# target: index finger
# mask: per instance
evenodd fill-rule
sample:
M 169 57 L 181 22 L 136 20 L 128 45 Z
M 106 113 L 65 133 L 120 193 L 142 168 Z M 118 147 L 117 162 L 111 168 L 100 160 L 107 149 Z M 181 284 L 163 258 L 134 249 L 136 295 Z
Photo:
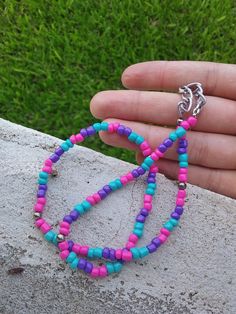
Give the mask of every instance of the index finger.
M 148 62 L 138 63 L 130 66 L 122 73 L 122 82 L 124 86 L 130 89 L 153 90 L 171 90 L 176 91 L 181 86 L 195 81 L 202 83 L 205 94 L 217 96 L 232 99 L 236 99 L 236 65 L 209 62 L 191 61 L 152 61 Z

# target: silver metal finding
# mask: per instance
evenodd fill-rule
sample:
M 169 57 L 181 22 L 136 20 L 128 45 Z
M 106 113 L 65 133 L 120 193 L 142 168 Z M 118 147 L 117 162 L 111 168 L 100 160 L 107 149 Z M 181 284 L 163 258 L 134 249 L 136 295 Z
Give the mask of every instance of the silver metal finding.
M 184 113 L 190 111 L 192 107 L 193 95 L 192 90 L 187 86 L 181 86 L 183 87 L 179 88 L 179 92 L 182 96 L 182 100 L 178 103 L 178 109 L 180 118 L 182 118 Z

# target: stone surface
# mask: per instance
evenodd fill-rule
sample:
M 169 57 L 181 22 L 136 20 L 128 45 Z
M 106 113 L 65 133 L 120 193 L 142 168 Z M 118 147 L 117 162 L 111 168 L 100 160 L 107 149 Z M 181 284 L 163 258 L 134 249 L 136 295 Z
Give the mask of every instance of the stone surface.
M 186 210 L 181 223 L 165 245 L 157 253 L 145 258 L 141 261 L 127 265 L 120 274 L 97 280 L 92 280 L 82 273 L 73 271 L 59 259 L 57 250 L 43 240 L 41 233 L 33 227 L 32 209 L 35 199 L 37 175 L 43 161 L 61 141 L 52 137 L 0 119 L 0 189 L 1 193 L 0 214 L 0 313 L 113 313 L 201 313 L 236 313 L 235 292 L 235 241 L 236 201 L 201 189 L 193 186 L 189 186 Z M 132 169 L 132 165 L 79 146 L 70 151 L 57 166 L 58 176 L 50 179 L 48 196 L 49 200 L 45 215 L 55 226 L 61 217 L 76 203 L 112 179 Z M 92 245 L 108 245 L 118 247 L 125 243 L 137 211 L 141 205 L 144 188 L 144 177 L 110 196 L 73 226 L 73 238 L 82 242 L 86 241 Z M 158 192 L 154 202 L 154 210 L 147 222 L 144 237 L 140 244 L 153 237 L 174 206 L 176 183 L 158 175 Z

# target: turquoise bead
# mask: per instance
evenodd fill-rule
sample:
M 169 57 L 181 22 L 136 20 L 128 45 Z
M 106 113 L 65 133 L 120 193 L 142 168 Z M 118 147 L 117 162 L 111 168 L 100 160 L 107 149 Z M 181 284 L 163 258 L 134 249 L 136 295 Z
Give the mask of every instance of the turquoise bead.
M 106 122 L 102 122 L 101 125 L 101 130 L 105 131 L 109 130 L 108 129 L 109 124 Z
M 179 161 L 183 162 L 187 162 L 188 160 L 188 154 L 179 154 L 178 159 Z
M 93 126 L 94 128 L 98 133 L 101 129 L 101 123 L 94 123 Z
M 85 211 L 86 211 L 92 207 L 92 206 L 89 202 L 85 200 L 85 202 L 84 200 L 81 204 L 83 207 Z
M 146 171 L 148 171 L 150 168 L 147 164 L 143 162 L 141 165 L 142 168 Z
M 179 222 L 177 222 L 179 221 L 173 218 L 172 218 L 169 220 L 170 222 L 174 227 L 178 225 Z
M 137 248 L 131 248 L 130 251 L 132 253 L 133 259 L 139 259 L 140 258 L 139 249 Z
M 94 257 L 94 249 L 93 248 L 89 248 L 88 250 L 87 257 L 92 258 Z
M 56 247 L 58 245 L 57 236 L 57 235 L 58 234 L 54 233 L 54 236 L 52 242 Z
M 101 258 L 102 256 L 102 250 L 103 252 L 102 248 L 94 248 L 93 255 L 94 257 Z
M 188 166 L 188 162 L 181 161 L 182 162 L 179 162 L 180 169 L 181 168 L 187 168 Z
M 121 188 L 123 186 L 120 180 L 121 179 L 116 179 L 115 181 L 117 188 Z
M 145 225 L 141 222 L 135 222 L 134 227 L 135 229 L 139 229 L 143 230 L 144 226 Z
M 169 221 L 168 221 L 162 226 L 165 228 L 170 231 L 172 231 L 174 227 L 172 223 Z
M 38 184 L 41 185 L 46 185 L 48 181 L 49 180 L 45 179 L 40 178 L 39 180 L 38 178 Z
M 169 138 L 174 142 L 176 141 L 178 137 L 177 136 L 175 132 L 174 131 L 169 134 Z
M 175 132 L 178 138 L 179 138 L 185 135 L 187 131 L 182 127 L 178 127 Z
M 62 143 L 60 146 L 64 151 L 68 151 L 69 149 L 69 147 L 66 142 Z
M 133 132 L 128 136 L 128 140 L 132 142 L 135 142 L 138 136 L 135 132 Z
M 39 178 L 44 179 L 48 179 L 48 173 L 42 171 L 42 172 L 39 173 Z
M 148 183 L 147 187 L 148 185 L 148 188 L 155 189 L 156 189 L 156 183 Z
M 140 248 L 139 249 L 140 256 L 141 258 L 147 256 L 149 253 L 149 251 L 147 247 L 142 247 Z
M 113 273 L 115 271 L 114 268 L 113 264 L 108 262 L 107 264 L 106 262 L 106 267 L 109 274 Z
M 115 181 L 111 181 L 109 184 L 110 188 L 114 191 L 118 189 L 117 185 Z
M 74 209 L 75 210 L 79 212 L 81 214 L 83 214 L 85 211 L 82 205 L 80 204 L 79 204 L 75 206 Z
M 145 192 L 146 194 L 153 195 L 155 194 L 155 190 L 151 188 L 147 188 Z
M 122 267 L 123 267 L 122 263 L 118 262 L 115 262 L 114 265 L 114 270 L 116 273 L 121 271 Z
M 136 144 L 139 145 L 143 143 L 144 142 L 144 138 L 142 136 L 138 135 L 135 141 Z
M 70 252 L 67 258 L 66 259 L 67 264 L 68 263 L 72 263 L 73 261 L 77 256 L 75 252 Z
M 69 264 L 72 269 L 76 269 L 78 265 L 79 262 L 79 258 L 76 257 L 73 261 Z
M 139 229 L 136 229 L 136 227 L 133 231 L 134 234 L 138 236 L 138 238 L 142 237 L 143 233 L 143 230 Z
M 44 236 L 44 237 L 48 242 L 52 242 L 54 238 L 55 234 L 54 232 L 50 230 L 50 231 L 47 232 Z
M 68 146 L 69 147 L 71 148 L 75 145 L 69 140 L 71 139 L 67 139 L 66 142 Z
M 151 166 L 154 162 L 154 161 L 151 157 L 147 157 L 144 159 L 144 163 L 149 166 Z

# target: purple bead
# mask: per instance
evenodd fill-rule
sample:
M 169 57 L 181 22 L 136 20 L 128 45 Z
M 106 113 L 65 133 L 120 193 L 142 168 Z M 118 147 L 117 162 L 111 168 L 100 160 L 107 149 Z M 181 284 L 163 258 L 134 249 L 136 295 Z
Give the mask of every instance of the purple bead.
M 143 208 L 140 210 L 140 215 L 142 215 L 146 217 L 150 214 L 149 213 L 147 209 Z
M 183 154 L 187 152 L 186 148 L 178 148 L 177 151 L 178 154 Z
M 73 210 L 70 212 L 70 216 L 74 222 L 75 221 L 76 221 L 79 216 L 79 212 L 75 210 Z
M 39 190 L 43 190 L 47 191 L 47 185 L 39 185 L 38 188 Z
M 99 190 L 98 193 L 102 200 L 103 199 L 107 196 L 107 193 L 103 190 Z
M 183 211 L 184 210 L 182 206 L 176 206 L 175 208 L 175 212 L 180 215 L 182 215 Z
M 134 178 L 140 177 L 138 176 L 140 175 L 139 172 L 135 169 L 131 172 Z
M 80 130 L 80 133 L 84 138 L 88 136 L 87 132 L 88 131 L 84 128 Z
M 110 252 L 110 260 L 113 260 L 111 261 L 116 260 L 116 258 L 115 253 L 116 253 L 115 249 L 112 249 L 111 247 Z
M 65 217 L 64 215 L 63 221 L 67 222 L 67 223 L 71 224 L 73 220 L 71 217 L 72 216 L 67 215 Z
M 68 243 L 68 249 L 71 253 L 74 243 L 72 240 L 70 240 L 66 243 Z
M 140 214 L 136 217 L 136 221 L 139 222 L 144 223 L 146 218 L 147 217 L 141 214 Z
M 147 245 L 147 248 L 151 254 L 152 253 L 155 252 L 157 250 L 157 246 L 153 243 L 149 243 L 151 244 Z
M 156 181 L 156 179 L 154 178 L 148 178 L 147 181 L 149 183 L 155 183 Z
M 124 131 L 124 133 L 127 137 L 128 136 L 132 133 L 132 130 L 128 127 L 126 127 Z
M 57 154 L 53 154 L 48 158 L 54 163 L 55 163 L 59 160 L 59 156 Z
M 182 138 L 179 142 L 179 147 L 181 148 L 185 148 L 188 146 L 188 142 L 185 138 L 184 141 Z
M 154 237 L 156 238 L 153 238 L 151 242 L 158 248 L 162 243 L 160 239 L 158 237 Z
M 43 197 L 45 196 L 46 192 L 45 190 L 40 190 L 37 192 L 37 196 L 38 198 Z
M 177 220 L 179 220 L 180 216 L 177 212 L 172 212 L 171 217 Z
M 60 147 L 59 147 L 55 150 L 55 154 L 59 156 L 60 157 L 64 152 L 64 150 Z
M 142 175 L 146 172 L 145 171 L 142 167 L 138 167 L 137 170 L 140 175 Z
M 91 126 L 90 126 L 86 129 L 88 136 L 94 135 L 96 132 L 96 130 Z
M 165 145 L 161 144 L 161 146 L 160 144 L 158 148 L 160 152 L 164 153 L 167 149 L 167 147 Z
M 103 188 L 103 189 L 106 193 L 108 195 L 112 190 L 109 185 L 105 185 Z
M 84 270 L 86 273 L 91 273 L 91 272 L 93 268 L 93 264 L 91 262 L 87 262 L 86 266 Z
M 117 132 L 119 135 L 123 135 L 125 130 L 125 127 L 123 125 L 119 125 L 118 129 L 117 127 Z
M 173 141 L 170 139 L 168 138 L 164 140 L 163 143 L 166 147 L 171 147 L 173 145 Z
M 156 177 L 156 173 L 151 173 L 147 176 L 150 178 L 155 178 Z
M 86 267 L 87 261 L 85 259 L 81 258 L 80 257 L 79 262 L 77 267 L 82 270 Z
M 110 256 L 110 252 L 109 248 L 105 247 L 103 250 L 102 255 L 105 259 L 108 259 Z

